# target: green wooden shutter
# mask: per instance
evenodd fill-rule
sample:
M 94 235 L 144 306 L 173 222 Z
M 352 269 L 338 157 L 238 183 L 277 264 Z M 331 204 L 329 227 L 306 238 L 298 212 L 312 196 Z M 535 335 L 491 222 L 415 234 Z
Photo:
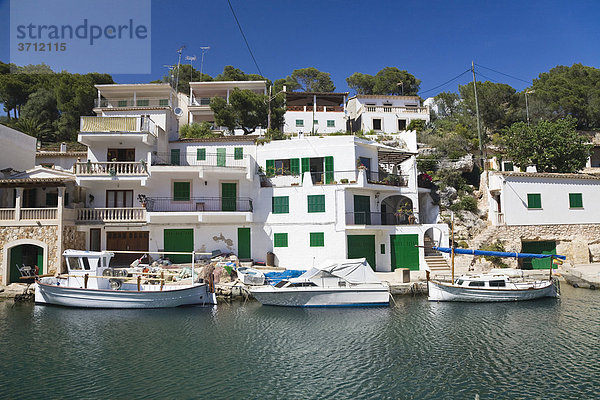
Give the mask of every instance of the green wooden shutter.
M 322 232 L 311 232 L 310 235 L 310 247 L 324 247 L 324 233 Z
M 171 149 L 171 165 L 180 165 L 180 149 Z
M 236 211 L 236 202 L 237 190 L 236 183 L 221 183 L 222 190 L 221 188 L 222 200 L 222 211 Z
M 375 238 L 375 235 L 348 235 L 347 238 L 347 250 L 348 258 L 366 258 L 369 264 L 373 270 L 376 270 Z
M 404 234 L 402 235 L 390 235 L 391 263 L 392 271 L 398 268 L 408 268 L 411 270 L 419 270 L 419 261 L 418 234 Z
M 310 170 L 310 158 L 302 158 L 301 161 L 301 171 L 303 175 L 304 173 L 305 172 L 309 172 Z
M 206 149 L 204 148 L 198 148 L 197 151 L 197 160 L 202 161 L 206 160 Z
M 328 156 L 326 157 L 325 158 L 325 183 L 328 184 L 333 182 L 334 178 L 334 163 L 333 158 L 332 156 Z
M 370 211 L 370 197 L 366 196 L 354 195 L 354 223 L 357 224 L 367 224 L 367 225 L 371 224 Z
M 168 106 L 169 104 L 169 99 L 159 99 L 159 106 Z
M 224 167 L 226 166 L 226 148 L 217 148 L 217 166 Z
M 528 208 L 531 209 L 541 209 L 541 194 L 527 194 L 528 204 Z
M 569 193 L 569 204 L 570 208 L 583 208 L 582 195 L 581 193 Z
M 272 198 L 272 213 L 275 214 L 280 214 L 289 213 L 289 196 L 275 196 L 273 197 Z
M 149 106 L 149 99 L 141 99 L 136 101 L 136 105 L 139 106 L 145 107 Z
M 294 158 L 290 159 L 290 170 L 293 175 L 297 175 L 300 174 L 300 159 L 298 158 Z
M 10 252 L 10 256 L 9 263 L 10 263 L 9 270 L 10 270 L 8 283 L 21 283 L 20 276 L 21 276 L 17 266 L 18 265 L 19 269 L 22 265 L 23 260 L 22 259 L 22 255 L 23 245 L 19 245 L 12 248 Z
M 288 234 L 286 233 L 274 233 L 274 247 L 288 247 Z
M 239 160 L 243 159 L 243 148 L 234 148 L 234 158 L 235 160 Z
M 39 269 L 38 274 L 43 274 L 43 250 L 41 247 L 37 247 L 37 265 Z
M 325 212 L 325 195 L 308 195 L 307 197 L 308 209 L 308 213 Z
M 273 176 L 275 173 L 275 160 L 266 160 L 266 170 L 265 172 L 267 176 Z
M 173 182 L 173 200 L 176 201 L 189 201 L 190 199 L 190 182 Z
M 164 229 L 164 251 L 166 252 L 170 251 L 177 252 L 191 252 L 194 250 L 193 233 L 193 229 Z M 191 263 L 191 255 L 183 254 L 165 254 L 173 263 Z
M 239 259 L 247 259 L 251 257 L 251 249 L 250 232 L 250 228 L 238 228 L 238 255 L 237 253 Z
M 118 107 L 127 107 L 127 100 L 119 100 L 117 104 Z

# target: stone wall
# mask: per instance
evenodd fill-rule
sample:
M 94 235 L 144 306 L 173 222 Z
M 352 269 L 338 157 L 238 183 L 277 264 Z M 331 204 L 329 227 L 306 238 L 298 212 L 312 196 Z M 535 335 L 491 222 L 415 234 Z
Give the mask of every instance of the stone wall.
M 82 250 L 86 250 L 86 236 L 85 232 L 81 232 L 77 230 L 75 226 L 63 226 L 63 245 L 62 247 L 63 251 L 67 249 Z M 66 267 L 64 257 L 61 257 L 61 261 L 64 267 Z
M 58 251 L 58 244 L 57 225 L 53 226 L 24 226 L 0 227 L 0 279 L 2 284 L 7 284 L 4 282 L 5 270 L 5 265 L 8 266 L 8 260 L 4 261 L 4 249 L 8 247 L 14 247 L 10 244 L 21 239 L 35 239 L 48 245 L 48 255 L 47 264 L 44 268 L 44 273 L 55 272 L 57 263 L 60 258 Z M 9 252 L 6 257 L 11 257 Z

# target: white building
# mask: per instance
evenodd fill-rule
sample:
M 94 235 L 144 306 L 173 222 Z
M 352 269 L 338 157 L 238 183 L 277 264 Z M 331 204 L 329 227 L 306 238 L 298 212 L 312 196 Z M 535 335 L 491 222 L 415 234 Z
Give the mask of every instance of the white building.
M 284 116 L 284 121 L 283 132 L 287 134 L 297 134 L 302 133 L 306 134 L 319 135 L 333 133 L 347 130 L 347 117 L 345 105 L 348 93 L 323 93 L 301 92 L 286 92 L 286 112 Z
M 388 134 L 400 132 L 406 130 L 412 120 L 424 120 L 427 124 L 430 119 L 430 112 L 428 107 L 421 107 L 419 96 L 398 96 L 376 95 L 356 95 L 348 100 L 347 105 L 348 115 L 351 121 L 353 133 L 361 129 L 365 133 L 372 130 L 378 133 L 384 133 Z
M 36 143 L 36 138 L 8 127 L 0 124 L 0 178 L 3 170 L 10 168 L 16 171 L 24 171 L 34 167 L 35 163 Z

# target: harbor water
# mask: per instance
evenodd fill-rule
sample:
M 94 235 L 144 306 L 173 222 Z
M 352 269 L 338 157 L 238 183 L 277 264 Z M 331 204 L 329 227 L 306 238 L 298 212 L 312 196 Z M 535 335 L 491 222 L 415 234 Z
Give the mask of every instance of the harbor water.
M 431 303 L 424 297 L 397 297 L 389 308 L 366 308 L 302 309 L 265 307 L 256 302 L 221 304 L 217 307 L 192 307 L 158 310 L 90 310 L 0 302 L 0 398 L 90 398 L 324 399 L 474 399 L 477 394 L 482 399 L 596 399 L 600 397 L 600 292 L 571 288 L 563 283 L 562 298 L 518 303 L 479 304 Z

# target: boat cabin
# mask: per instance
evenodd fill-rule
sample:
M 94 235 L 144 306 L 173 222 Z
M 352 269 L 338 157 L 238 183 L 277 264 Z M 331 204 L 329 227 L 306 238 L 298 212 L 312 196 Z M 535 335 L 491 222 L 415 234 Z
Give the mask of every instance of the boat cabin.
M 454 284 L 461 287 L 480 288 L 505 288 L 509 285 L 510 279 L 508 276 L 504 275 L 486 274 L 480 275 L 462 276 L 455 279 Z
M 92 251 L 70 250 L 70 249 L 63 252 L 66 261 L 68 272 L 68 286 L 84 286 L 84 278 L 88 274 L 87 284 L 87 288 L 102 289 L 108 288 L 108 280 L 95 277 L 102 277 L 109 268 L 109 263 L 114 253 L 103 251 L 98 252 Z

